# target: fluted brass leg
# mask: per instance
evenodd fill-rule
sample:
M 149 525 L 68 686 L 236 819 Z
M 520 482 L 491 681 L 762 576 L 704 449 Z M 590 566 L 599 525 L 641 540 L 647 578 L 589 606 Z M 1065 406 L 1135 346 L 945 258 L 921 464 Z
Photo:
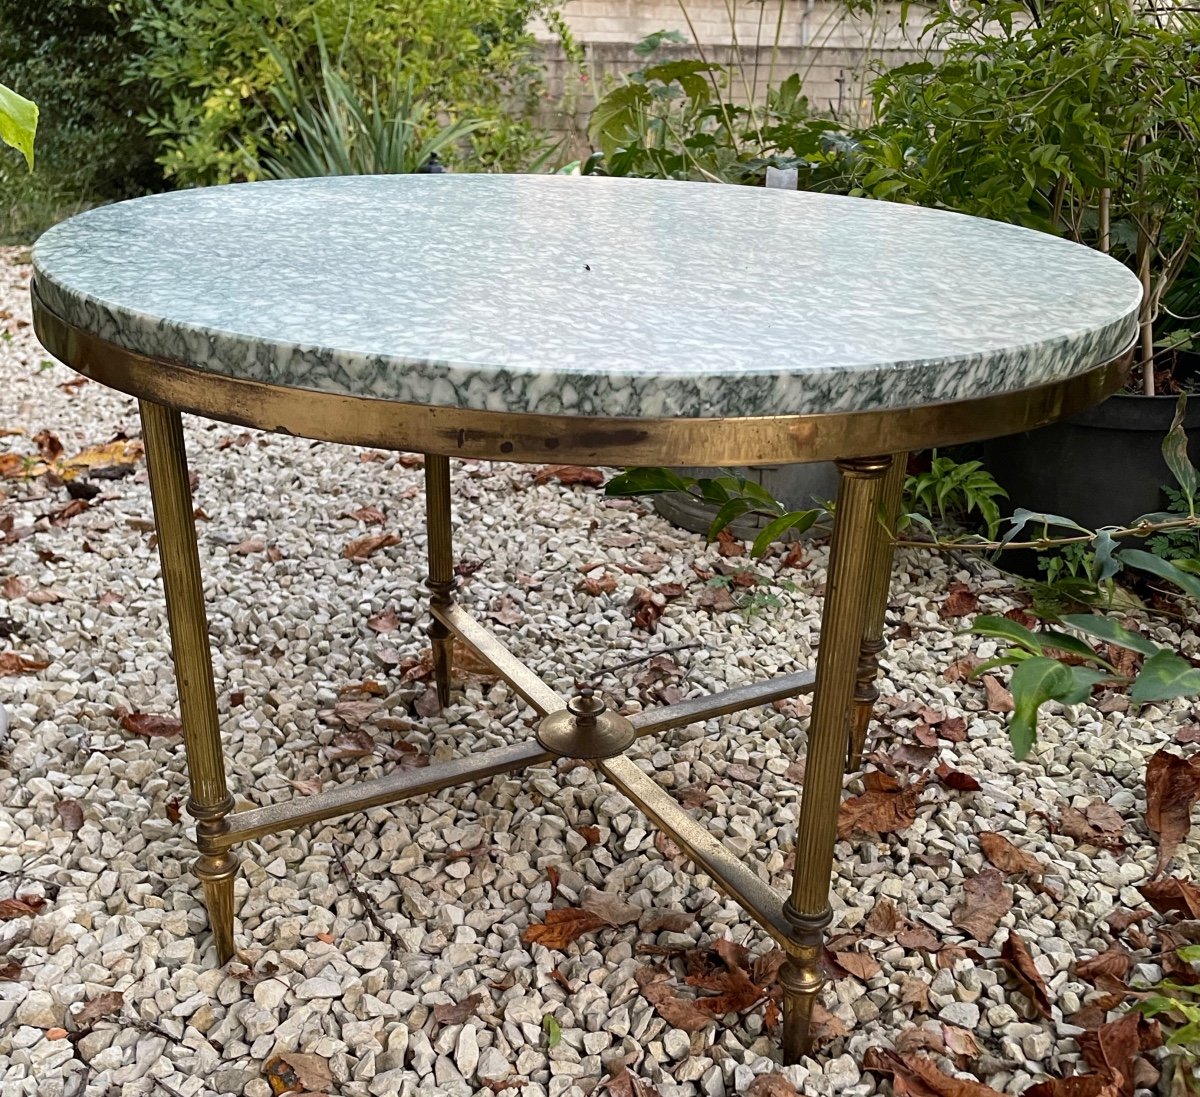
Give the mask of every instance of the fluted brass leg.
M 180 413 L 145 400 L 139 402 L 152 497 L 191 791 L 187 809 L 197 822 L 197 875 L 201 881 L 220 964 L 233 956 L 233 883 L 238 863 L 231 853 L 213 844 L 213 839 L 227 830 L 226 817 L 234 805 L 227 787 L 220 734 L 185 449 Z
M 451 534 L 451 495 L 449 457 L 427 454 L 425 464 L 425 479 L 429 574 L 427 581 L 433 606 L 447 607 L 452 604 L 455 583 Z M 431 646 L 438 702 L 443 708 L 449 704 L 452 667 L 452 634 L 446 625 L 435 616 L 428 629 Z
M 884 477 L 892 463 L 890 456 L 839 460 L 840 483 L 830 555 L 816 674 L 815 695 L 808 736 L 808 749 L 797 836 L 793 890 L 782 911 L 793 933 L 788 962 L 782 968 L 784 1061 L 797 1062 L 810 1048 L 812 1011 L 825 983 L 818 964 L 823 930 L 830 920 L 829 888 L 848 739 L 850 712 L 854 697 L 859 652 L 867 617 L 868 584 L 863 582 L 862 563 L 876 535 Z
M 880 513 L 864 569 L 864 582 L 868 588 L 866 618 L 862 643 L 860 648 L 846 768 L 846 772 L 853 772 L 861 767 L 869 726 L 879 694 L 877 684 L 879 657 L 885 646 L 883 632 L 894 558 L 894 545 L 891 535 L 900 509 L 907 462 L 907 454 L 896 454 L 883 480 Z

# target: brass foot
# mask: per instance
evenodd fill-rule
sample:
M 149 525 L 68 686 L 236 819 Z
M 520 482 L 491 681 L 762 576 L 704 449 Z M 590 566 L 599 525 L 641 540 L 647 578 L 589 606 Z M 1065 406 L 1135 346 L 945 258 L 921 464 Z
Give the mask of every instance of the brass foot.
M 807 917 L 798 913 L 790 902 L 785 902 L 782 913 L 791 930 L 789 957 L 779 972 L 783 991 L 782 1044 L 785 1065 L 796 1063 L 813 1049 L 813 1014 L 826 982 L 820 963 L 824 927 L 831 921 L 832 913 L 828 907 L 816 917 Z
M 439 706 L 443 709 L 449 705 L 452 674 L 452 662 L 453 638 L 445 625 L 435 619 L 427 630 L 431 645 L 436 693 Z
M 237 859 L 230 851 L 215 855 L 202 855 L 197 859 L 195 871 L 202 884 L 206 906 L 220 965 L 227 963 L 234 956 L 234 883 L 238 865 Z
M 578 694 L 569 701 L 566 708 L 549 714 L 540 723 L 536 732 L 537 741 L 547 750 L 561 757 L 584 759 L 610 758 L 623 753 L 637 737 L 637 730 L 631 722 L 609 708 L 590 686 L 581 686 Z

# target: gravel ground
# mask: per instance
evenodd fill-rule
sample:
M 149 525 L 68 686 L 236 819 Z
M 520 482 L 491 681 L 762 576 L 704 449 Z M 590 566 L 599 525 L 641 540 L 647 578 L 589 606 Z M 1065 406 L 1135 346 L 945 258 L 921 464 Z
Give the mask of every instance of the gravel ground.
M 902 554 L 889 620 L 883 749 L 909 742 L 918 707 L 966 720 L 965 741 L 937 740 L 937 760 L 978 777 L 980 793 L 929 783 L 907 830 L 838 844 L 832 934 L 858 933 L 882 970 L 830 983 L 825 1003 L 845 1029 L 802 1065 L 782 1069 L 761 1008 L 690 1033 L 670 1028 L 638 990 L 635 971 L 664 957 L 644 953 L 730 938 L 761 954 L 770 940 L 655 835 L 643 817 L 585 767 L 543 768 L 247 845 L 237 889 L 239 962 L 217 970 L 193 876 L 182 745 L 177 737 L 130 734 L 122 713 L 173 714 L 176 700 L 143 464 L 71 518 L 53 518 L 69 497 L 44 481 L 0 481 L 0 520 L 33 532 L 3 546 L 0 595 L 1 649 L 50 662 L 40 673 L 0 678 L 11 721 L 0 762 L 0 896 L 46 897 L 37 914 L 0 922 L 0 955 L 21 969 L 0 987 L 0 1088 L 8 1095 L 270 1095 L 263 1065 L 281 1050 L 319 1056 L 341 1096 L 513 1092 L 570 1096 L 600 1092 L 615 1060 L 667 1097 L 744 1093 L 757 1075 L 778 1072 L 806 1093 L 867 1097 L 882 1083 L 859 1068 L 868 1047 L 890 1047 L 905 1030 L 974 1034 L 979 1053 L 939 1062 L 1016 1095 L 1040 1077 L 1074 1071 L 1080 1055 L 1069 1016 L 1096 993 L 1071 967 L 1109 946 L 1106 914 L 1138 905 L 1157 853 L 1143 819 L 1145 761 L 1190 718 L 1186 703 L 1135 711 L 1055 710 L 1028 762 L 1014 763 L 1001 717 L 986 711 L 984 690 L 942 676 L 956 658 L 989 652 L 938 615 L 952 581 L 968 582 L 991 612 L 1015 605 L 1007 580 L 984 569 L 974 576 L 930 555 Z M 218 690 L 231 786 L 240 805 L 275 803 L 302 791 L 384 773 L 420 753 L 439 759 L 528 737 L 530 722 L 502 684 L 468 684 L 443 716 L 428 716 L 427 684 L 403 673 L 421 653 L 422 471 L 382 455 L 187 420 Z M 468 464 L 456 467 L 456 546 L 472 568 L 460 597 L 561 690 L 592 674 L 628 711 L 666 696 L 704 693 L 810 663 L 826 550 L 812 546 L 777 608 L 715 614 L 696 606 L 700 569 L 723 563 L 716 550 L 635 505 L 610 503 L 588 486 L 538 485 L 522 466 Z M 640 743 L 634 755 L 665 787 L 707 789 L 702 817 L 778 887 L 786 889 L 804 737 L 803 705 L 756 711 Z M 1 448 L 32 454 L 37 431 L 53 431 L 69 455 L 139 430 L 134 403 L 47 361 L 28 325 L 26 254 L 0 250 Z M 1012 876 L 1015 901 L 992 941 L 974 941 L 952 922 L 965 882 L 985 868 L 978 835 L 997 830 L 1045 863 L 1045 885 Z M 633 904 L 694 914 L 687 928 L 648 933 L 631 924 L 587 934 L 562 951 L 522 943 L 522 930 L 594 886 Z M 940 941 L 974 948 L 943 968 L 936 953 L 902 946 L 863 927 L 885 897 Z M 1114 853 L 1054 832 L 1059 811 L 1102 801 L 1121 813 L 1126 848 Z M 1040 1018 L 998 961 L 1007 926 L 1023 935 L 1049 988 L 1053 1017 Z M 634 627 L 625 605 L 638 585 L 686 583 L 652 634 Z M 75 1037 L 74 1005 L 117 991 L 121 1009 Z M 657 676 L 643 665 L 604 673 L 621 659 L 694 642 Z M 374 756 L 338 760 L 335 742 L 359 721 L 378 746 Z M 347 541 L 381 531 L 400 539 L 361 564 L 342 557 Z M 369 919 L 337 866 L 338 849 L 394 944 Z M 345 707 L 344 687 L 370 679 L 384 688 L 368 705 Z M 595 596 L 577 588 L 587 563 L 617 586 Z M 436 1010 L 478 995 L 465 1020 Z M 347 514 L 379 507 L 386 522 L 371 527 Z M 1197 849 L 1185 842 L 1176 863 L 1188 875 Z M 562 1035 L 551 1048 L 543 1019 L 552 1014 Z M 1160 976 L 1144 951 L 1133 975 Z

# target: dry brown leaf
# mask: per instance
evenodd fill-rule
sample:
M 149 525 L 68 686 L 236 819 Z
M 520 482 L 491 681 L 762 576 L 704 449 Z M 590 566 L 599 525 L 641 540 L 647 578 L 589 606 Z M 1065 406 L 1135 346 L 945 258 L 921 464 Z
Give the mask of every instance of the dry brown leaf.
M 278 1055 L 277 1059 L 291 1068 L 301 1089 L 309 1093 L 322 1093 L 332 1087 L 333 1079 L 329 1063 L 322 1057 L 313 1053 L 285 1052 Z
M 989 674 L 984 674 L 981 679 L 985 688 L 987 710 L 994 713 L 1007 713 L 1013 711 L 1014 703 L 1011 692 L 993 676 Z
M 12 652 L 0 653 L 0 676 L 12 676 L 32 674 L 44 669 L 50 665 L 49 661 L 35 659 Z
M 1149 761 L 1146 776 L 1146 790 L 1147 796 L 1146 819 L 1149 826 L 1159 837 L 1159 854 L 1155 875 L 1160 874 L 1171 859 L 1178 844 L 1187 834 L 1191 825 L 1191 810 L 1200 796 L 1200 758 L 1186 759 L 1161 748 Z
M 736 602 L 732 597 L 728 588 L 723 585 L 711 585 L 702 589 L 696 599 L 695 606 L 714 612 L 727 612 L 739 608 Z
M 1094 982 L 1099 978 L 1109 979 L 1124 982 L 1132 966 L 1132 955 L 1120 945 L 1112 945 L 1104 952 L 1098 954 L 1089 960 L 1077 963 L 1074 968 L 1074 974 L 1079 978 Z
M 964 771 L 953 769 L 947 763 L 942 763 L 935 769 L 935 774 L 942 783 L 953 790 L 965 792 L 971 792 L 980 791 L 982 787 L 976 777 Z
M 608 572 L 597 578 L 584 578 L 576 588 L 591 596 L 595 597 L 616 591 L 618 583 L 617 578 Z
M 909 927 L 909 920 L 902 914 L 894 901 L 886 897 L 881 897 L 876 903 L 865 924 L 865 931 L 874 936 L 885 938 L 892 938 L 901 930 Z
M 903 830 L 915 821 L 918 799 L 927 782 L 927 777 L 923 775 L 908 785 L 903 785 L 892 779 L 889 784 L 868 773 L 866 777 L 867 789 L 861 796 L 852 797 L 841 804 L 838 819 L 838 835 L 845 840 L 855 833 L 884 834 Z
M 1026 873 L 1036 879 L 1041 878 L 1046 868 L 1038 858 L 1020 849 L 1002 834 L 994 831 L 986 831 L 979 835 L 980 845 L 987 860 L 1004 873 Z
M 670 973 L 658 965 L 647 965 L 635 971 L 635 979 L 643 996 L 653 1005 L 656 1011 L 670 1026 L 690 1033 L 699 1031 L 713 1023 L 713 1015 L 698 1008 L 695 999 L 680 996 L 671 982 Z
M 896 1053 L 907 1055 L 926 1050 L 940 1055 L 946 1052 L 943 1030 L 945 1026 L 929 1027 L 917 1027 L 913 1026 L 901 1030 L 895 1037 L 893 1041 Z
M 917 1055 L 902 1055 L 887 1049 L 871 1048 L 866 1051 L 863 1061 L 864 1069 L 891 1076 L 894 1097 L 1000 1097 L 996 1090 L 977 1081 L 949 1076 L 940 1071 L 932 1061 Z
M 901 1005 L 913 1005 L 915 1012 L 927 1012 L 930 1007 L 930 984 L 915 976 L 904 973 L 900 974 L 900 987 L 899 1000 Z
M 665 595 L 657 594 L 645 586 L 637 586 L 626 607 L 635 626 L 649 632 L 653 632 L 666 607 L 667 601 Z
M 401 620 L 394 607 L 389 607 L 382 613 L 368 618 L 367 623 L 368 628 L 377 633 L 384 634 L 394 631 L 399 627 Z
M 1026 995 L 1044 1017 L 1051 1017 L 1051 1006 L 1046 985 L 1023 938 L 1014 930 L 1010 930 L 1007 938 L 1001 948 L 1001 960 L 1015 977 Z
M 148 738 L 174 736 L 182 733 L 182 723 L 177 717 L 169 715 L 160 715 L 137 712 L 132 712 L 124 715 L 120 720 L 120 726 L 128 732 Z
M 965 1067 L 979 1056 L 981 1050 L 972 1033 L 966 1029 L 956 1026 L 942 1023 L 942 1034 L 946 1052 L 957 1060 L 960 1066 Z
M 1192 918 L 1200 918 L 1200 889 L 1187 880 L 1177 877 L 1169 877 L 1141 885 L 1137 888 L 1143 896 L 1158 913 L 1163 914 L 1172 911 L 1182 911 Z
M 1082 811 L 1070 807 L 1062 808 L 1057 828 L 1059 832 L 1078 841 L 1117 851 L 1124 849 L 1124 821 L 1116 810 L 1103 801 L 1096 801 L 1086 806 Z
M 6 600 L 13 601 L 17 600 L 26 594 L 27 589 L 23 581 L 18 576 L 8 576 L 0 586 L 0 593 Z
M 84 1028 L 101 1019 L 121 1011 L 124 1003 L 123 993 L 114 991 L 102 994 L 85 1003 L 82 1008 L 72 1014 L 71 1018 L 77 1026 Z
M 369 505 L 359 508 L 345 516 L 362 522 L 367 525 L 383 525 L 386 519 L 384 513 L 377 507 Z
M 530 924 L 522 934 L 522 941 L 528 944 L 538 943 L 549 949 L 563 950 L 582 935 L 612 925 L 606 919 L 591 911 L 580 908 L 569 907 L 546 911 L 544 924 Z
M 882 970 L 881 965 L 870 953 L 853 951 L 833 952 L 836 962 L 846 973 L 866 982 Z
M 30 592 L 26 597 L 27 601 L 35 605 L 56 604 L 66 600 L 68 596 L 60 589 L 53 587 L 43 587 Z
M 53 462 L 63 454 L 64 448 L 58 437 L 52 432 L 47 429 L 43 429 L 33 436 L 32 440 L 35 444 L 42 459 L 48 463 Z
M 312 777 L 293 780 L 289 779 L 288 783 L 302 795 L 308 796 L 320 793 L 323 787 L 323 780 L 319 777 Z
M 643 932 L 656 933 L 665 931 L 676 932 L 687 932 L 695 924 L 696 915 L 682 911 L 648 909 L 643 912 L 639 919 L 639 930 Z
M 1094 1073 L 1061 1078 L 1051 1078 L 1028 1087 L 1023 1092 L 1022 1097 L 1119 1097 L 1120 1090 L 1117 1083 L 1107 1074 Z
M 376 552 L 380 550 L 400 543 L 400 539 L 396 534 L 385 533 L 366 536 L 352 540 L 343 549 L 343 557 L 355 562 L 363 562 Z
M 6 921 L 24 917 L 34 917 L 44 904 L 44 900 L 33 901 L 32 897 L 18 898 L 0 899 L 0 921 Z
M 1013 890 L 1005 884 L 1002 874 L 994 868 L 989 867 L 964 883 L 965 900 L 954 912 L 953 923 L 966 931 L 981 944 L 987 944 L 995 934 L 1000 919 L 1011 909 L 1013 901 Z
M 1111 1077 L 1122 1097 L 1130 1097 L 1134 1089 L 1135 1065 L 1142 1052 L 1156 1046 L 1160 1038 L 1156 1023 L 1148 1022 L 1140 1013 L 1128 1013 L 1116 1020 L 1080 1034 L 1077 1039 L 1084 1059 L 1097 1073 Z
M 229 551 L 236 555 L 246 555 L 266 551 L 268 546 L 266 540 L 261 536 L 257 535 L 253 535 L 238 544 Z
M 609 1080 L 606 1086 L 608 1097 L 661 1097 L 661 1093 L 647 1082 L 631 1073 L 623 1062 L 617 1071 Z
M 717 537 L 718 553 L 721 557 L 731 558 L 744 556 L 747 548 L 729 529 L 720 531 Z
M 536 470 L 534 477 L 534 483 L 540 485 L 545 484 L 554 479 L 566 485 L 581 484 L 592 487 L 602 486 L 604 482 L 604 474 L 600 469 L 573 465 L 548 465 Z
M 433 1018 L 440 1024 L 450 1025 L 461 1024 L 476 1016 L 478 1008 L 484 999 L 482 993 L 475 993 L 456 1003 L 444 1003 L 433 1006 Z
M 371 736 L 366 732 L 360 729 L 353 729 L 337 734 L 327 750 L 327 757 L 330 761 L 361 758 L 373 754 L 375 750 L 375 743 Z
M 896 936 L 896 943 L 907 949 L 917 949 L 932 952 L 938 951 L 941 946 L 937 938 L 929 928 L 924 926 L 916 926 L 899 931 Z
M 79 801 L 72 799 L 63 799 L 57 803 L 57 813 L 64 829 L 71 833 L 75 833 L 82 827 L 84 820 L 83 808 Z
M 729 967 L 723 970 L 688 976 L 687 984 L 713 993 L 707 996 L 697 998 L 696 1003 L 699 1008 L 719 1017 L 731 1013 L 743 1013 L 761 1001 L 765 993 L 750 977 L 742 967 Z
M 976 593 L 972 592 L 966 584 L 959 582 L 949 584 L 948 591 L 948 596 L 939 609 L 939 617 L 945 619 L 962 617 L 975 613 L 978 605 L 979 597 Z
M 747 1097 L 802 1097 L 799 1091 L 782 1074 L 774 1073 L 757 1075 L 744 1092 Z
M 0 981 L 7 982 L 14 982 L 20 980 L 22 973 L 22 967 L 19 961 L 13 959 L 9 959 L 0 964 Z M 47 1038 L 49 1038 L 49 1031 L 54 1031 L 48 1029 Z
M 575 828 L 589 846 L 594 846 L 599 844 L 601 840 L 601 836 L 599 828 L 593 825 L 582 825 Z

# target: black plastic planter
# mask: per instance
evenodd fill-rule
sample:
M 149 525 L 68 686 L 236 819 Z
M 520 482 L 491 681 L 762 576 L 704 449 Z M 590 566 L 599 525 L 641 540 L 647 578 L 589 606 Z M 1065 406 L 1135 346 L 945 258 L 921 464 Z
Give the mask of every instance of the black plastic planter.
M 1174 481 L 1161 453 L 1162 440 L 1170 427 L 1176 408 L 1176 397 L 1119 394 L 1079 416 L 1039 430 L 992 440 L 983 445 L 983 460 L 998 482 L 1009 492 L 1009 510 L 1020 507 L 1067 517 L 1088 528 L 1124 524 L 1142 514 L 1165 509 L 1162 485 L 1174 486 Z M 1200 455 L 1200 397 L 1189 406 L 1184 422 L 1193 464 Z

